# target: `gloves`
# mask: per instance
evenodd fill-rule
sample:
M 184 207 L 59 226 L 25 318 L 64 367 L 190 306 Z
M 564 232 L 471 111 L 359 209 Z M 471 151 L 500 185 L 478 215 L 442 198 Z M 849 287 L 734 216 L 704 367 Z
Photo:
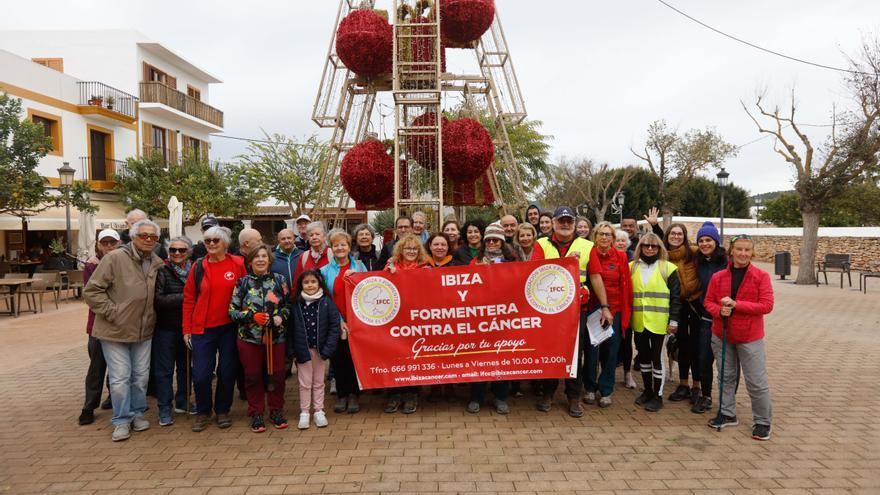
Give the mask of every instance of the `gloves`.
M 579 297 L 580 304 L 582 305 L 587 303 L 590 297 L 590 293 L 586 286 L 580 286 L 578 293 Z
M 259 312 L 261 313 L 256 313 L 253 315 L 253 319 L 257 324 L 261 326 L 265 326 L 269 320 L 269 314 L 264 312 Z

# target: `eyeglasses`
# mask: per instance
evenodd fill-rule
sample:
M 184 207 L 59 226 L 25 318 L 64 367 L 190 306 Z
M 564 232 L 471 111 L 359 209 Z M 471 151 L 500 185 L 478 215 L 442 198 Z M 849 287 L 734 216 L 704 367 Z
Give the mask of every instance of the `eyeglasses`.
M 171 254 L 184 254 L 189 250 L 186 248 L 173 248 L 169 247 L 167 251 Z
M 220 239 L 218 238 L 207 238 L 203 240 L 206 245 L 220 243 Z
M 613 237 L 614 235 L 614 234 L 607 232 L 600 232 L 596 234 L 598 238 L 599 237 Z
M 139 239 L 144 240 L 154 241 L 154 242 L 158 240 L 159 236 L 155 234 L 140 233 L 136 235 Z
M 419 249 L 418 247 L 404 247 L 403 250 L 406 251 L 416 252 L 420 250 Z
M 659 249 L 659 245 L 655 244 L 643 244 L 642 247 L 644 249 L 648 249 L 655 250 Z
M 107 241 L 103 240 L 98 243 L 103 246 L 113 246 L 120 242 L 114 239 Z
M 485 238 L 485 243 L 499 243 L 503 242 L 499 239 L 493 238 L 487 238 L 486 240 Z

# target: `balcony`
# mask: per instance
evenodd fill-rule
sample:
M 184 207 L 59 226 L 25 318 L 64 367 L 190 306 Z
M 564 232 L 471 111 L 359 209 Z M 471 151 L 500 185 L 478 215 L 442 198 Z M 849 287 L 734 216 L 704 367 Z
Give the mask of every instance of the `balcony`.
M 169 108 L 177 115 L 181 113 L 199 120 L 206 124 L 207 132 L 219 132 L 223 130 L 223 112 L 203 102 L 175 89 L 171 88 L 160 82 L 141 82 L 140 87 L 140 94 L 141 108 L 151 108 L 151 104 L 159 104 Z
M 175 165 L 183 165 L 187 163 L 189 158 L 189 163 L 200 161 L 208 164 L 213 171 L 217 172 L 221 172 L 230 165 L 228 163 L 215 160 L 208 160 L 207 157 L 200 157 L 198 152 L 192 150 L 183 152 L 176 152 L 166 148 L 151 146 L 144 146 L 142 156 L 146 158 L 154 154 L 158 155 L 159 160 L 164 166 Z
M 88 180 L 91 187 L 96 190 L 113 190 L 116 184 L 115 179 L 116 176 L 124 176 L 128 173 L 127 162 L 118 160 L 84 156 L 80 158 L 80 177 L 83 180 Z
M 91 115 L 112 121 L 132 124 L 137 120 L 137 104 L 138 98 L 122 91 L 102 83 L 93 81 L 77 82 L 79 97 L 78 105 L 80 114 Z

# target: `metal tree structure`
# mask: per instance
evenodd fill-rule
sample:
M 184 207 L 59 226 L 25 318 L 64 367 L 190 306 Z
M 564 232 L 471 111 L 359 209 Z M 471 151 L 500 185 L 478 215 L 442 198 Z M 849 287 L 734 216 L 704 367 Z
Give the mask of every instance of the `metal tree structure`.
M 494 204 L 504 211 L 522 211 L 528 205 L 506 128 L 522 122 L 527 114 L 497 8 L 490 27 L 477 41 L 456 44 L 442 37 L 442 19 L 439 0 L 393 0 L 392 10 L 386 13 L 393 32 L 392 73 L 367 76 L 357 75 L 343 63 L 337 51 L 337 31 L 341 21 L 355 10 L 374 9 L 374 0 L 340 0 L 320 85 L 311 118 L 319 127 L 331 129 L 330 145 L 331 153 L 320 175 L 320 187 L 313 213 L 324 220 L 336 221 L 350 205 L 350 197 L 340 185 L 340 165 L 348 152 L 383 126 L 376 121 L 381 93 L 390 93 L 393 104 L 394 128 L 388 144 L 394 164 L 393 206 L 396 215 L 420 210 L 426 213 L 432 225 L 439 226 L 446 206 Z M 444 170 L 443 143 L 444 104 L 452 101 L 463 101 L 464 116 L 484 121 L 494 147 L 494 155 L 486 172 L 473 180 L 452 181 Z M 447 49 L 473 50 L 476 62 L 474 74 L 453 74 L 445 71 L 445 53 Z M 385 209 L 393 204 L 360 205 L 372 209 Z

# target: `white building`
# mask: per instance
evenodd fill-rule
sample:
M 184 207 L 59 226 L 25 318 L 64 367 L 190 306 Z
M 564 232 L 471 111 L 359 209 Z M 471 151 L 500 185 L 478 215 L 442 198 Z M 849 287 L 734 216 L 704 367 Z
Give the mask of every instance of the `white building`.
M 0 31 L 0 90 L 22 100 L 23 115 L 45 126 L 47 134 L 52 136 L 55 149 L 41 160 L 38 171 L 54 185 L 58 184 L 57 169 L 66 161 L 77 170 L 76 180 L 88 179 L 95 193 L 92 200 L 102 208 L 97 215 L 96 228 L 120 228 L 124 222 L 124 208 L 119 198 L 110 192 L 115 185 L 114 174 L 125 174 L 125 159 L 159 152 L 168 164 L 176 163 L 183 152 L 191 152 L 202 158 L 210 158 L 210 134 L 223 131 L 223 112 L 209 105 L 209 86 L 220 80 L 164 46 L 133 30 L 99 30 L 95 31 Z M 30 218 L 25 229 L 17 218 L 0 216 L 0 255 L 24 249 L 24 242 L 44 244 L 65 229 L 65 212 L 52 209 Z M 73 211 L 73 229 L 78 230 L 77 213 Z

